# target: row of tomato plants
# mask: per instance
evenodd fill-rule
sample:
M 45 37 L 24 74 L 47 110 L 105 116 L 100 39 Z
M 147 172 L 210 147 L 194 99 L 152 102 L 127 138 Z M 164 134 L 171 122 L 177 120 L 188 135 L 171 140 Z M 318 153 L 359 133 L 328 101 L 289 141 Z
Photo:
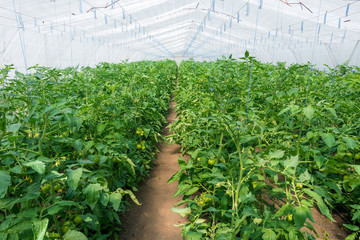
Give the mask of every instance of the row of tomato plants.
M 288 240 L 303 239 L 315 239 L 316 232 L 312 225 L 313 219 L 311 209 L 317 206 L 322 214 L 333 221 L 332 212 L 346 206 L 338 211 L 347 216 L 345 227 L 353 231 L 346 239 L 354 239 L 359 235 L 360 213 L 360 103 L 360 74 L 356 73 L 359 69 L 343 65 L 325 72 L 317 70 L 311 65 L 291 65 L 287 67 L 283 62 L 275 65 L 262 63 L 247 54 L 239 60 L 224 58 L 215 62 L 202 62 L 186 61 L 181 64 L 179 70 L 179 82 L 175 98 L 177 102 L 176 110 L 179 117 L 170 127 L 173 134 L 168 138 L 172 142 L 181 144 L 183 153 L 187 153 L 191 158 L 187 161 L 179 158 L 180 171 L 173 175 L 169 182 L 178 181 L 178 189 L 174 196 L 185 194 L 183 199 L 176 207 L 186 204 L 185 208 L 174 208 L 173 211 L 189 218 L 189 222 L 182 225 L 182 235 L 188 239 L 284 239 Z
M 13 78 L 8 77 L 14 67 L 8 66 L 0 70 L 1 83 L 0 152 L 0 239 L 108 239 L 115 235 L 121 224 L 119 213 L 124 212 L 131 199 L 138 204 L 133 192 L 137 190 L 137 183 L 147 176 L 156 154 L 156 145 L 161 139 L 161 128 L 165 120 L 169 104 L 170 96 L 177 74 L 177 65 L 174 61 L 143 62 L 114 64 L 102 63 L 93 68 L 88 67 L 60 69 L 48 68 L 36 66 L 30 70 L 34 73 L 26 75 L 17 72 Z

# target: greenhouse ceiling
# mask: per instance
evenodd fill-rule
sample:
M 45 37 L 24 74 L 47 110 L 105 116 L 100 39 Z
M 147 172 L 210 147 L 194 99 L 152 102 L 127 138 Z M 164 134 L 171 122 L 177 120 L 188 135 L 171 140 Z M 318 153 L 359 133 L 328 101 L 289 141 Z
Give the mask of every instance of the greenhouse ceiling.
M 147 59 L 159 59 L 168 58 L 180 60 L 191 58 L 204 60 L 220 58 L 231 54 L 235 57 L 241 57 L 247 49 L 259 60 L 269 62 L 284 61 L 290 63 L 303 63 L 310 62 L 320 65 L 326 64 L 333 66 L 347 62 L 354 65 L 359 65 L 360 45 L 360 1 L 340 0 L 250 0 L 246 1 L 222 0 L 201 0 L 195 1 L 183 0 L 85 0 L 0 0 L 0 51 L 1 57 L 0 64 L 14 64 L 20 69 L 38 64 L 57 67 L 73 65 L 93 65 L 100 61 L 117 62 L 127 59 L 131 61 Z

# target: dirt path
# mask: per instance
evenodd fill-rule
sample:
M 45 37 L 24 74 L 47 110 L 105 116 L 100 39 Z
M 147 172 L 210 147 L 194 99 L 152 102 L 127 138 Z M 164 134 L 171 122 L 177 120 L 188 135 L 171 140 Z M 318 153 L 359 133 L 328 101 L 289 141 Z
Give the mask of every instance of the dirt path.
M 181 229 L 174 226 L 174 224 L 179 224 L 185 222 L 185 219 L 174 213 L 171 210 L 175 204 L 181 200 L 181 196 L 174 198 L 171 197 L 177 190 L 177 181 L 167 185 L 167 180 L 177 171 L 179 170 L 178 161 L 180 146 L 175 144 L 168 146 L 164 141 L 159 148 L 160 152 L 158 155 L 157 166 L 151 171 L 150 176 L 146 183 L 141 185 L 136 195 L 142 206 L 135 206 L 127 212 L 123 227 L 124 231 L 120 233 L 120 240 L 181 240 Z M 174 109 L 175 103 L 171 101 L 171 108 L 169 116 L 167 118 L 167 122 L 170 123 L 175 120 L 175 114 Z M 163 133 L 164 136 L 170 135 L 168 129 L 165 129 Z

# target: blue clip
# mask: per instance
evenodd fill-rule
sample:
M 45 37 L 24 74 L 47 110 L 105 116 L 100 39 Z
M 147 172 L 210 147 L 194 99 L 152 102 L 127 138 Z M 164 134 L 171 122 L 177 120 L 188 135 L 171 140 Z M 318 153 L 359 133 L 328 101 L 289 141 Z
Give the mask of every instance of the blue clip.
M 347 5 L 346 14 L 346 18 L 348 16 L 349 12 L 349 10 L 350 4 Z
M 249 16 L 249 3 L 247 3 L 246 6 L 246 16 Z
M 80 13 L 82 13 L 82 0 L 79 0 L 79 3 Z
M 105 24 L 107 24 L 107 16 L 105 14 Z
M 319 23 L 318 32 L 317 34 L 320 34 L 321 24 L 320 25 Z
M 230 20 L 229 26 L 231 29 L 232 25 L 232 17 Z
M 327 16 L 327 11 L 324 16 L 324 24 L 326 24 Z
M 301 32 L 303 32 L 303 30 L 304 22 L 302 20 L 301 27 Z
M 96 8 L 94 11 L 94 18 L 97 19 L 96 12 Z
M 260 9 L 261 9 L 263 4 L 263 0 L 260 0 L 259 10 Z
M 341 18 L 339 18 L 338 25 L 338 29 L 340 29 L 341 25 Z
M 111 0 L 111 8 L 113 9 L 114 8 L 114 4 L 113 0 Z
M 237 20 L 238 24 L 240 20 L 240 15 L 238 11 L 237 13 Z

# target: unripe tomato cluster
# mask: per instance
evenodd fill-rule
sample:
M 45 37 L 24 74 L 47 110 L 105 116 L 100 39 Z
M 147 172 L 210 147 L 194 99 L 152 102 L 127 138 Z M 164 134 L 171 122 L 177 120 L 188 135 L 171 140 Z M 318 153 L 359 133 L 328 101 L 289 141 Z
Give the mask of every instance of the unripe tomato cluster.
M 146 149 L 145 143 L 146 143 L 144 139 L 143 141 L 142 141 L 136 145 L 137 149 L 145 151 L 143 150 L 147 150 Z
M 137 135 L 144 136 L 144 130 L 140 128 L 137 128 L 136 133 Z

